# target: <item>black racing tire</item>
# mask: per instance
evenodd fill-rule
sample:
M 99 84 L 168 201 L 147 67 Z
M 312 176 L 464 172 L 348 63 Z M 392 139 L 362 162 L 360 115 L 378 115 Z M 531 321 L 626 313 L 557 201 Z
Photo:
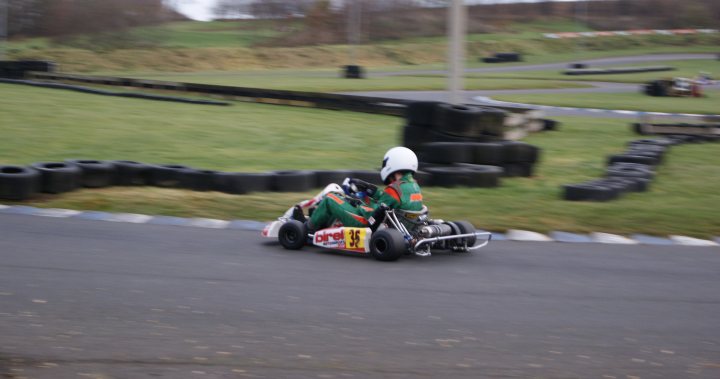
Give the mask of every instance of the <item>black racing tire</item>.
M 471 223 L 467 221 L 462 220 L 460 221 L 456 221 L 452 222 L 459 228 L 461 234 L 475 233 L 476 229 Z M 475 245 L 477 238 L 475 236 L 465 239 L 459 239 L 460 243 L 464 240 L 466 241 L 468 247 L 471 247 Z
M 539 159 L 541 149 L 536 146 L 527 143 L 516 141 L 505 141 L 503 144 L 503 163 L 536 163 Z
M 485 63 L 504 63 L 505 61 L 505 60 L 495 57 L 485 57 L 480 60 Z
M 302 248 L 306 244 L 308 233 L 305 224 L 296 220 L 289 220 L 281 226 L 278 236 L 279 243 L 286 249 L 291 250 L 297 250 Z
M 664 156 L 663 151 L 659 151 L 650 149 L 645 149 L 640 147 L 634 146 L 622 153 L 628 155 L 644 156 L 656 159 L 657 164 L 662 164 Z
M 473 152 L 470 143 L 444 142 L 433 142 L 421 146 L 418 152 L 418 158 L 424 162 L 438 164 L 469 163 L 473 163 Z
M 407 250 L 407 245 L 402 233 L 394 229 L 386 228 L 374 232 L 370 240 L 370 255 L 377 260 L 382 261 L 397 261 Z
M 323 188 L 328 185 L 333 183 L 337 184 L 341 184 L 344 179 L 352 176 L 352 171 L 348 170 L 319 170 L 315 172 L 315 176 L 316 180 L 315 184 L 315 188 Z
M 41 174 L 36 170 L 28 167 L 18 166 L 4 165 L 0 167 L 0 200 L 22 201 L 31 198 L 39 191 L 40 187 Z
M 615 199 L 619 197 L 619 191 L 608 186 L 600 185 L 596 183 L 581 183 L 577 184 L 569 184 L 563 186 L 563 199 L 571 201 L 607 201 Z
M 180 187 L 191 190 L 203 192 L 215 190 L 218 186 L 217 181 L 217 176 L 218 172 L 213 170 L 188 169 L 181 172 L 180 179 Z
M 506 62 L 517 62 L 522 61 L 521 54 L 519 53 L 513 52 L 509 52 L 511 53 L 497 53 L 496 52 L 495 57 L 502 60 Z
M 421 145 L 431 142 L 435 142 L 432 133 L 431 129 L 427 127 L 414 124 L 410 124 L 405 126 L 404 126 L 402 134 L 402 145 L 414 151 L 418 151 Z
M 617 162 L 636 163 L 655 166 L 659 163 L 656 158 L 640 155 L 616 154 L 617 155 L 612 155 L 608 157 L 608 164 L 611 165 Z
M 505 120 L 509 112 L 498 108 L 488 107 L 483 107 L 483 111 L 480 122 L 485 136 L 489 136 L 500 139 L 503 138 L 507 129 L 505 125 Z
M 631 141 L 627 144 L 630 145 L 628 146 L 641 144 L 642 145 L 653 145 L 662 146 L 668 148 L 675 144 L 675 142 L 670 139 L 666 138 L 662 138 L 660 139 L 640 139 Z
M 253 192 L 266 192 L 271 190 L 271 186 L 274 175 L 270 173 L 250 173 L 228 172 L 220 172 L 216 174 L 215 183 L 215 191 L 231 194 L 245 194 Z
M 72 191 L 80 187 L 82 171 L 79 167 L 73 164 L 64 162 L 42 162 L 33 164 L 30 166 L 41 173 L 41 185 L 40 190 L 45 193 L 58 194 Z
M 484 133 L 484 129 L 480 119 L 483 111 L 482 107 L 447 104 L 440 104 L 437 108 L 435 126 L 435 130 L 452 135 L 466 137 L 481 137 Z
M 276 192 L 305 192 L 314 188 L 316 184 L 316 179 L 314 171 L 300 170 L 288 170 L 286 171 L 279 171 L 273 172 L 272 190 Z
M 619 195 L 621 195 L 632 190 L 632 183 L 628 181 L 624 180 L 618 180 L 614 177 L 609 177 L 590 182 L 590 184 L 595 184 L 600 186 L 607 187 L 618 192 Z
M 177 188 L 181 187 L 183 173 L 187 170 L 192 170 L 192 168 L 183 165 L 167 164 L 161 165 L 154 165 L 150 167 L 148 180 L 148 184 L 159 187 L 168 188 Z
M 470 143 L 469 148 L 471 152 L 472 158 L 470 163 L 484 165 L 498 165 L 503 163 L 504 155 L 504 145 L 500 143 L 486 142 L 478 142 L 476 143 Z
M 123 160 L 119 160 L 110 162 L 115 166 L 115 177 L 114 184 L 121 186 L 144 186 L 148 184 L 148 179 L 151 166 L 140 162 Z
M 466 137 L 448 134 L 441 131 L 413 125 L 408 125 L 403 128 L 402 144 L 414 151 L 419 151 L 421 145 L 428 143 L 437 142 L 471 143 L 484 142 L 496 142 L 502 139 L 499 137 L 485 135 L 474 137 Z
M 81 180 L 81 186 L 89 188 L 101 188 L 110 186 L 114 184 L 116 173 L 116 168 L 111 162 L 94 160 L 67 160 L 66 162 L 73 164 L 79 167 L 82 171 Z
M 341 77 L 352 79 L 361 79 L 365 78 L 365 73 L 363 67 L 356 65 L 345 65 L 341 73 Z
M 641 168 L 625 166 L 612 165 L 607 169 L 605 173 L 607 177 L 625 177 L 636 178 L 653 179 L 654 175 L 654 172 L 650 170 Z
M 634 150 L 640 150 L 651 151 L 663 154 L 667 152 L 669 148 L 667 146 L 661 145 L 644 143 L 640 142 L 635 142 L 633 141 L 628 144 L 629 149 Z
M 445 187 L 449 188 L 456 187 L 469 187 L 490 188 L 499 187 L 503 171 L 501 167 L 494 166 L 463 164 L 450 166 L 440 166 L 428 168 L 425 170 L 432 175 L 430 182 L 432 186 Z
M 646 178 L 638 177 L 622 177 L 614 176 L 603 179 L 603 182 L 621 182 L 627 184 L 627 191 L 632 192 L 645 192 L 648 190 L 651 180 Z
M 641 123 L 632 123 L 631 126 L 631 130 L 635 133 L 639 135 L 650 135 L 651 133 L 647 131 L 645 124 Z
M 557 131 L 560 123 L 558 121 L 550 119 L 543 119 L 540 121 L 544 124 L 542 130 L 547 131 Z
M 503 177 L 530 177 L 534 176 L 534 172 L 535 164 L 527 162 L 522 162 L 520 163 L 504 163 L 499 166 L 503 168 Z
M 417 101 L 407 104 L 405 111 L 405 117 L 407 124 L 421 127 L 428 128 L 433 126 L 436 118 L 437 106 L 443 103 L 439 102 L 433 101 Z

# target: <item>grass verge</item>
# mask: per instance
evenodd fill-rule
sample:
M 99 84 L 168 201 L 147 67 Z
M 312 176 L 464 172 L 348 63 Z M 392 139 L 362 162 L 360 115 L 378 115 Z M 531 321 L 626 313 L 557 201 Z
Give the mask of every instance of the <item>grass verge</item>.
M 70 158 L 129 159 L 153 163 L 181 163 L 196 167 L 232 171 L 259 171 L 285 169 L 375 168 L 384 151 L 398 142 L 401 119 L 355 113 L 238 103 L 228 108 L 112 98 L 13 85 L 0 85 L 0 115 L 3 137 L 0 141 L 0 162 L 21 164 Z M 660 235 L 679 234 L 702 237 L 720 234 L 720 157 L 718 144 L 686 145 L 674 147 L 649 193 L 629 195 L 610 203 L 567 202 L 560 199 L 560 185 L 601 177 L 605 155 L 621 151 L 625 142 L 634 138 L 626 121 L 613 119 L 561 118 L 561 131 L 533 135 L 526 140 L 543 148 L 543 156 L 535 177 L 504 180 L 502 187 L 495 189 L 456 189 L 424 188 L 425 197 L 434 217 L 446 219 L 466 219 L 483 228 L 493 230 L 516 228 L 540 231 L 561 230 L 578 232 L 599 231 L 627 234 L 637 232 Z M 211 218 L 271 220 L 296 201 L 309 197 L 311 193 L 260 193 L 242 196 L 149 188 L 83 190 L 61 195 L 46 195 L 23 204 L 36 206 Z
M 133 78 L 195 83 L 226 85 L 255 88 L 318 92 L 388 91 L 405 90 L 411 91 L 442 90 L 447 89 L 447 78 L 439 76 L 394 76 L 372 77 L 363 80 L 341 78 L 337 75 L 322 75 L 317 73 L 297 71 L 293 73 L 248 72 L 228 72 L 149 74 L 134 75 Z M 560 80 L 489 78 L 478 78 L 468 77 L 464 83 L 467 90 L 528 89 L 585 88 L 591 86 L 586 84 Z

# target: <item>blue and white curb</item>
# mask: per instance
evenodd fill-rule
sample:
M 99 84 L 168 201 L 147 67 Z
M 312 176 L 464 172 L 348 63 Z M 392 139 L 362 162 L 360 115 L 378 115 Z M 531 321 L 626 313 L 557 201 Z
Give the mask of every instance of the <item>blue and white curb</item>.
M 589 108 L 565 107 L 511 102 L 496 100 L 486 96 L 475 96 L 472 100 L 482 103 L 493 105 L 530 108 L 542 110 L 546 110 L 579 111 L 600 114 L 606 114 L 632 116 L 653 116 L 676 117 L 698 117 L 719 116 L 717 115 L 700 114 L 678 113 L 652 112 L 644 111 L 622 110 L 616 110 Z
M 261 231 L 264 227 L 266 223 L 248 220 L 221 220 L 205 218 L 185 218 L 165 216 L 153 216 L 141 214 L 127 213 L 113 213 L 97 211 L 83 211 L 49 208 L 40 208 L 25 206 L 8 206 L 0 204 L 0 213 L 5 214 L 16 214 L 56 218 L 70 218 L 94 221 L 102 221 L 123 223 L 144 224 L 167 225 L 213 229 L 233 229 L 238 230 Z
M 185 218 L 169 216 L 154 216 L 130 213 L 114 213 L 95 211 L 81 211 L 51 208 L 39 208 L 27 206 L 9 206 L 0 204 L 0 214 L 15 214 L 55 218 L 67 218 L 125 223 L 178 226 L 211 229 L 223 229 L 253 231 L 262 231 L 267 223 L 250 220 L 224 220 L 205 218 Z M 559 231 L 553 231 L 547 235 L 531 231 L 511 229 L 504 233 L 491 232 L 493 241 L 544 242 L 575 243 L 593 243 L 639 245 L 693 246 L 702 247 L 720 247 L 720 237 L 716 237 L 712 240 L 700 239 L 686 236 L 672 235 L 666 238 L 641 234 L 634 234 L 629 237 L 607 233 L 593 232 L 588 235 Z

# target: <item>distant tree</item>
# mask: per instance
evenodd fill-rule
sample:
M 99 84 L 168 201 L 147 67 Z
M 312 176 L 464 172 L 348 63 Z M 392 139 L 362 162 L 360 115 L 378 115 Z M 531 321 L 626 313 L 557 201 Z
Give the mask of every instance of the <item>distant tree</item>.
M 250 14 L 258 18 L 283 18 L 295 15 L 304 15 L 313 7 L 316 0 L 254 0 L 249 5 Z
M 87 33 L 122 29 L 133 26 L 153 24 L 165 21 L 169 16 L 174 14 L 164 0 L 9 0 L 9 22 L 11 35 L 25 35 L 29 36 L 50 35 L 63 35 L 77 33 Z
M 218 18 L 230 18 L 242 14 L 251 14 L 250 10 L 250 6 L 248 0 L 219 0 L 213 9 L 213 14 Z

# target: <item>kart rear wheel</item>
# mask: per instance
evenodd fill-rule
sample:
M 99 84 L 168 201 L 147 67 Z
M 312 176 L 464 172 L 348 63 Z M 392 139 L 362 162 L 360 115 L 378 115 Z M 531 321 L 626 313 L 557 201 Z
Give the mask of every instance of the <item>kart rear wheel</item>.
M 400 258 L 407 250 L 406 243 L 402 233 L 394 229 L 383 229 L 373 233 L 370 242 L 370 253 L 372 257 L 380 261 L 394 261 Z
M 475 233 L 476 229 L 470 222 L 466 221 L 454 221 L 455 225 L 459 228 L 461 233 L 464 234 Z M 461 246 L 464 239 L 467 243 L 467 247 L 471 247 L 475 245 L 477 238 L 473 235 L 472 237 L 461 239 L 458 241 Z
M 302 222 L 295 220 L 290 220 L 282 225 L 279 231 L 278 239 L 280 243 L 285 249 L 294 250 L 300 249 L 305 245 L 307 238 L 307 231 L 306 227 Z

